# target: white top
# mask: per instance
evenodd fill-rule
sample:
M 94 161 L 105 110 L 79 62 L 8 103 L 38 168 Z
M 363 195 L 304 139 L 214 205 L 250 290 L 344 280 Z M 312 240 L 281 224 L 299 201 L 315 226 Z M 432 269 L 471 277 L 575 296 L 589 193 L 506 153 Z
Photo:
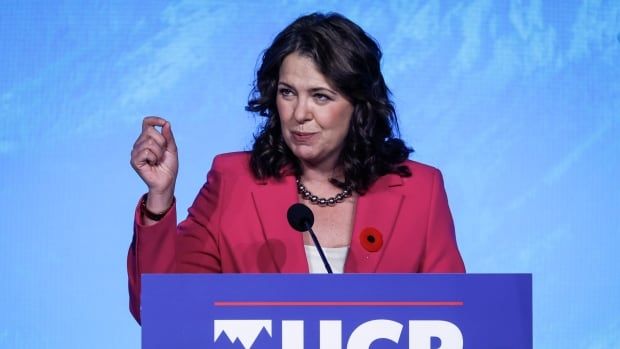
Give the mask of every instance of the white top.
M 332 269 L 333 273 L 343 273 L 345 261 L 349 250 L 349 246 L 342 247 L 330 248 L 323 247 L 323 251 Z M 304 245 L 310 273 L 328 273 L 323 263 L 317 248 L 313 245 Z

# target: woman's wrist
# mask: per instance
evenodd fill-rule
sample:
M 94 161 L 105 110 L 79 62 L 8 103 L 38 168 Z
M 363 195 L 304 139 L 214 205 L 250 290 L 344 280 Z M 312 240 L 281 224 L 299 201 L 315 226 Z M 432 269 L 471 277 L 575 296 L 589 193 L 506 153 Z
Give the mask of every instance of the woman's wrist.
M 148 209 L 153 212 L 160 212 L 169 208 L 173 202 L 174 196 L 174 187 L 160 191 L 153 190 L 149 189 L 149 190 L 145 196 L 146 200 L 145 202 Z
M 173 194 L 166 195 L 162 195 L 154 194 L 149 192 L 142 197 L 141 203 L 141 207 L 143 215 L 148 218 L 154 221 L 158 221 L 162 219 L 168 212 L 174 204 L 175 200 Z

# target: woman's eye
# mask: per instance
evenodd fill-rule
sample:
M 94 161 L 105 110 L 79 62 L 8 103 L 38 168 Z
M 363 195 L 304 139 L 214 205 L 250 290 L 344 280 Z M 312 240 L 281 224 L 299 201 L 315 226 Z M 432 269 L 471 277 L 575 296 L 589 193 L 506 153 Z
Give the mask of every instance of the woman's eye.
M 326 102 L 332 99 L 327 96 L 328 95 L 322 94 L 315 94 L 314 97 L 320 102 Z
M 285 96 L 292 96 L 293 94 L 292 90 L 291 90 L 287 88 L 280 88 L 279 91 L 280 95 Z

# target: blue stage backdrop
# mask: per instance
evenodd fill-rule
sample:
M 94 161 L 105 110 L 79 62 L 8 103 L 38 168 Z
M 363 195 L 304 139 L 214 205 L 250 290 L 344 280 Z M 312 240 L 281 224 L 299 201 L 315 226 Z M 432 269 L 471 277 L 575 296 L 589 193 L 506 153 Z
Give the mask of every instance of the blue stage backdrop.
M 620 2 L 611 0 L 557 1 L 307 1 L 71 1 L 8 1 L 0 3 L 0 348 L 139 348 L 140 329 L 128 313 L 125 256 L 131 238 L 133 210 L 145 187 L 129 165 L 130 151 L 144 115 L 162 115 L 171 121 L 181 154 L 177 196 L 181 219 L 203 181 L 215 153 L 248 149 L 260 119 L 244 111 L 259 54 L 282 28 L 299 15 L 315 11 L 338 11 L 357 22 L 379 41 L 384 52 L 383 69 L 398 108 L 402 135 L 416 151 L 411 158 L 439 167 L 443 172 L 461 248 L 469 273 L 508 272 L 533 273 L 535 348 L 620 348 L 620 274 L 618 270 L 620 190 Z

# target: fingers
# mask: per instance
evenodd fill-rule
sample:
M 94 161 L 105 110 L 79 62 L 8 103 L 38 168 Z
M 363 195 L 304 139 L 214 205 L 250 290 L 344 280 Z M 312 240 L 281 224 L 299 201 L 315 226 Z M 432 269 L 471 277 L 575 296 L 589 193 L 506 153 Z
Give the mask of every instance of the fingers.
M 158 156 L 155 155 L 152 150 L 151 150 L 147 148 L 142 151 L 143 155 L 143 164 L 144 162 L 150 165 L 156 165 L 158 162 Z
M 165 137 L 152 127 L 149 127 L 144 131 L 140 134 L 139 138 L 135 141 L 134 147 L 142 143 L 149 141 L 162 148 L 165 149 L 167 148 L 167 141 Z
M 142 128 L 143 132 L 149 128 L 153 128 L 155 126 L 159 126 L 163 127 L 167 122 L 166 120 L 160 117 L 154 116 L 148 116 L 143 119 Z
M 149 116 L 144 118 L 142 126 L 143 133 L 147 132 L 153 136 L 153 131 L 160 135 L 155 128 L 155 126 L 162 126 L 161 134 L 165 142 L 161 142 L 158 136 L 156 140 L 167 150 L 173 152 L 177 151 L 176 143 L 172 132 L 170 123 L 166 120 L 160 117 L 154 116 Z
M 161 159 L 163 159 L 165 151 L 165 147 L 160 144 L 151 137 L 146 137 L 146 138 L 136 143 L 132 151 L 132 159 L 135 158 L 137 164 L 143 164 L 146 160 L 149 165 L 155 165 L 159 163 Z
M 168 122 L 167 122 L 163 125 L 162 130 L 162 134 L 166 142 L 167 147 L 167 151 L 168 150 L 172 152 L 176 152 L 177 150 L 176 143 L 172 132 L 170 123 Z
M 172 132 L 170 123 L 164 119 L 156 116 L 148 116 L 143 119 L 142 128 L 142 132 L 134 144 L 131 154 L 131 164 L 134 169 L 138 170 L 146 165 L 152 166 L 156 166 L 165 161 L 167 156 L 176 157 L 177 147 Z M 161 134 L 156 127 L 161 127 Z M 170 152 L 174 154 L 166 155 L 166 152 Z
M 134 148 L 131 153 L 131 160 L 130 162 L 133 168 L 137 170 L 141 168 L 145 165 L 153 166 L 158 164 L 160 162 L 161 156 L 156 154 L 156 150 L 154 149 L 143 146 L 143 147 Z

